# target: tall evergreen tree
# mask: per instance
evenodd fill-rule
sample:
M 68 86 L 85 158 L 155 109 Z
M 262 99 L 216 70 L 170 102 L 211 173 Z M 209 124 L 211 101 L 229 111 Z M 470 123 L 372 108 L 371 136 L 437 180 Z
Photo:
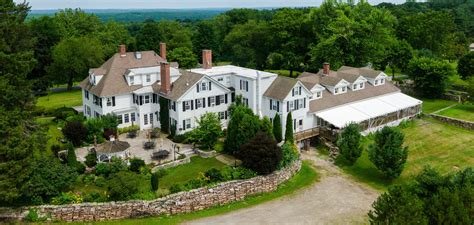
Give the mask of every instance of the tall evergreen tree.
M 260 122 L 258 117 L 253 114 L 252 110 L 244 105 L 233 104 L 230 108 L 231 114 L 230 120 L 227 129 L 227 136 L 224 143 L 224 151 L 230 154 L 234 154 L 235 152 L 239 151 L 241 145 L 245 143 L 253 137 L 260 129 Z
M 273 120 L 273 133 L 276 141 L 279 143 L 282 141 L 282 130 L 281 119 L 278 113 L 277 112 Z
M 287 116 L 286 124 L 285 137 L 285 142 L 288 142 L 293 143 L 294 141 L 293 124 L 292 114 L 290 111 Z
M 271 138 L 275 139 L 273 132 L 273 128 L 272 124 L 270 120 L 266 115 L 262 120 L 261 123 L 261 129 L 260 131 L 268 134 Z
M 351 164 L 355 163 L 357 159 L 361 156 L 362 150 L 361 141 L 361 137 L 359 125 L 355 123 L 351 123 L 346 127 L 343 130 L 340 134 L 337 141 L 337 145 L 340 151 L 340 156 L 347 160 Z

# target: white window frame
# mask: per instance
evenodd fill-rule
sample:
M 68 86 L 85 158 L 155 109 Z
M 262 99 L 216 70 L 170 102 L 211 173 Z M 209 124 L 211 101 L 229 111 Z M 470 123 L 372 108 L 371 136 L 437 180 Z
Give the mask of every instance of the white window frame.
M 359 85 L 359 89 L 363 89 L 364 87 L 364 83 L 362 81 Z
M 112 99 L 109 97 L 107 97 L 107 106 L 112 106 Z
M 356 90 L 357 90 L 358 86 L 357 84 L 353 84 L 353 88 L 351 89 Z
M 146 104 L 150 103 L 150 96 L 149 95 L 145 95 L 144 98 L 144 103 Z
M 222 77 L 220 77 L 216 79 L 220 82 L 224 80 L 224 78 Z
M 380 81 L 381 84 L 384 84 L 385 83 L 385 79 L 383 77 Z
M 130 118 L 128 113 L 124 114 L 123 113 L 124 119 L 124 123 L 129 123 L 130 122 Z
M 220 95 L 219 98 L 219 103 L 221 104 L 225 104 L 225 95 Z
M 151 76 L 152 75 L 148 74 L 146 76 L 146 82 L 151 82 Z
M 185 119 L 185 129 L 190 129 L 191 127 L 191 119 Z
M 298 101 L 298 109 L 300 109 L 304 108 L 304 99 L 298 99 L 297 103 Z
M 123 124 L 123 120 L 122 115 L 117 115 L 117 118 L 118 124 Z
M 210 105 L 213 106 L 217 105 L 216 104 L 216 100 L 215 96 L 211 96 L 209 100 L 210 101 Z
M 342 93 L 346 92 L 347 88 L 346 90 L 346 86 L 342 86 L 344 87 L 341 87 L 341 93 Z
M 334 88 L 334 93 L 337 94 L 338 94 L 339 90 L 339 88 Z
M 289 101 L 288 104 L 289 102 L 289 107 L 290 111 L 293 111 L 295 108 L 294 101 Z
M 207 82 L 201 82 L 201 86 L 200 90 L 203 91 L 207 91 Z
M 272 110 L 277 111 L 278 109 L 278 105 L 276 100 L 273 100 L 272 103 Z
M 219 112 L 218 115 L 220 120 L 224 120 L 225 118 L 225 112 Z
M 378 85 L 378 79 L 375 79 L 374 85 Z
M 299 93 L 299 87 L 294 87 L 296 88 L 293 88 L 294 95 L 299 95 L 302 93 Z
M 185 106 L 185 110 L 191 110 L 191 105 L 190 101 L 186 101 L 184 102 Z
M 130 79 L 130 84 L 133 85 L 134 85 L 134 76 L 130 76 L 129 81 Z
M 316 94 L 316 96 L 318 99 L 322 97 L 322 91 L 318 91 Z
M 196 109 L 199 108 L 203 107 L 202 101 L 204 100 L 202 99 L 197 99 L 196 105 Z
M 148 118 L 148 114 L 143 114 L 144 120 L 144 125 L 148 125 L 148 121 L 149 123 Z

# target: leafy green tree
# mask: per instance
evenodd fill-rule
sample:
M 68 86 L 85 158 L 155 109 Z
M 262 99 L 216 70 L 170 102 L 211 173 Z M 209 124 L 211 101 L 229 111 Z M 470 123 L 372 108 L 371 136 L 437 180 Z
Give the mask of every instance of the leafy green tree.
M 295 143 L 294 142 L 293 123 L 292 114 L 290 111 L 287 116 L 286 124 L 285 135 L 285 142 Z
M 57 158 L 43 156 L 33 161 L 32 166 L 32 171 L 21 190 L 28 199 L 34 203 L 47 203 L 51 197 L 58 196 L 61 192 L 65 192 L 72 188 L 76 180 L 77 176 L 75 168 L 73 167 L 61 164 Z
M 400 131 L 398 129 L 386 126 L 382 130 L 375 132 L 375 139 L 373 144 L 369 145 L 368 152 L 370 161 L 387 177 L 392 179 L 398 177 L 402 173 L 408 154 L 408 147 L 403 147 L 404 138 L 404 134 Z
M 354 164 L 361 155 L 363 150 L 361 143 L 362 134 L 361 136 L 360 132 L 360 126 L 356 123 L 351 123 L 343 129 L 339 136 L 337 141 L 337 145 L 340 151 L 340 156 L 352 165 Z
M 78 121 L 69 121 L 68 123 L 67 121 L 62 131 L 63 135 L 76 147 L 81 145 L 84 140 L 85 142 L 88 133 L 87 129 L 82 122 Z
M 99 31 L 90 35 L 97 38 L 100 42 L 102 46 L 103 52 L 105 58 L 109 58 L 115 54 L 118 50 L 118 46 L 122 44 L 126 44 L 128 51 L 132 51 L 137 49 L 134 49 L 134 41 L 129 32 L 123 23 L 119 23 L 112 21 L 110 21 L 105 23 L 101 23 L 101 27 Z
M 197 22 L 195 26 L 195 30 L 192 37 L 193 46 L 193 50 L 194 54 L 198 56 L 198 61 L 202 61 L 202 55 L 201 53 L 203 49 L 211 49 L 213 54 L 213 59 L 218 60 L 220 55 L 220 51 L 217 33 L 216 23 L 211 20 L 205 20 Z
M 84 37 L 67 38 L 62 40 L 54 47 L 52 55 L 53 55 L 53 62 L 48 69 L 51 79 L 56 83 L 62 83 L 66 82 L 68 90 L 71 90 L 74 81 L 80 81 L 86 77 L 90 68 L 93 68 L 101 64 L 104 56 L 100 42 L 96 39 Z
M 273 128 L 272 123 L 268 117 L 266 115 L 261 121 L 261 126 L 260 124 L 261 130 L 259 131 L 266 133 L 271 137 L 275 139 L 273 132 Z
M 279 165 L 279 168 L 283 168 L 290 164 L 294 161 L 298 159 L 299 155 L 297 147 L 294 143 L 286 142 L 281 146 L 282 152 L 282 159 Z
M 220 120 L 217 114 L 209 112 L 204 114 L 197 120 L 198 126 L 194 129 L 188 134 L 188 139 L 193 143 L 198 144 L 205 148 L 209 150 L 213 149 L 218 140 L 219 137 L 223 136 L 223 133 Z
M 224 151 L 229 154 L 233 154 L 239 150 L 241 145 L 245 143 L 249 140 L 254 137 L 256 133 L 260 130 L 260 122 L 258 116 L 254 115 L 251 109 L 241 104 L 235 104 L 241 101 L 237 101 L 229 107 L 230 115 L 230 120 L 227 127 L 227 136 L 224 143 Z M 240 98 L 237 96 L 236 100 Z
M 90 168 L 91 168 L 97 165 L 97 153 L 94 151 L 92 151 L 88 153 L 85 158 L 86 159 L 85 164 Z
M 421 92 L 425 96 L 431 98 L 437 97 L 444 93 L 447 86 L 448 78 L 456 72 L 454 70 L 448 62 L 440 60 L 429 58 L 421 57 L 423 58 L 415 58 L 410 61 L 408 67 L 407 72 L 409 76 L 414 82 L 416 90 Z
M 59 28 L 59 32 L 62 36 L 62 38 L 81 37 L 86 36 L 90 34 L 98 32 L 101 28 L 101 23 L 100 19 L 97 15 L 87 13 L 80 9 L 76 9 L 66 8 L 68 9 L 61 10 L 55 14 L 54 18 Z
M 189 49 L 192 49 L 191 33 L 189 29 L 182 26 L 179 22 L 175 21 L 169 21 L 163 20 L 159 22 L 156 22 L 152 20 L 148 20 L 143 27 L 139 32 L 136 37 L 136 42 L 138 50 L 154 50 L 155 52 L 159 52 L 160 48 L 159 46 L 160 42 L 166 42 L 167 46 L 170 50 L 181 47 L 185 47 Z
M 242 160 L 242 165 L 247 168 L 251 169 L 259 174 L 269 174 L 277 169 L 281 161 L 282 157 L 282 153 L 281 149 L 277 144 L 267 133 L 259 132 L 245 144 L 243 144 L 237 154 L 238 158 Z
M 179 63 L 180 68 L 188 69 L 193 68 L 195 68 L 197 64 L 197 59 L 196 55 L 191 51 L 193 50 L 186 48 L 188 47 L 180 47 L 174 49 L 169 52 L 168 57 L 168 61 L 175 61 Z
M 457 70 L 458 74 L 464 79 L 467 79 L 471 77 L 474 77 L 474 51 L 472 51 L 470 52 L 459 59 Z
M 159 113 L 160 127 L 162 132 L 169 133 L 170 131 L 169 112 L 169 100 L 165 98 L 161 97 L 159 97 L 159 101 L 160 109 Z M 173 134 L 172 132 L 172 136 L 173 138 L 176 131 L 176 127 L 177 126 L 173 125 L 174 127 L 174 129 L 170 130 L 175 133 Z
M 380 69 L 385 70 L 385 66 L 389 66 L 392 70 L 392 75 L 394 79 L 395 76 L 396 69 L 401 70 L 405 69 L 408 65 L 408 63 L 413 57 L 413 50 L 411 46 L 406 41 L 402 40 L 403 41 L 398 41 L 391 45 L 392 46 L 388 49 L 387 56 L 383 61 Z
M 11 205 L 24 196 L 23 188 L 30 177 L 32 170 L 33 156 L 41 151 L 45 149 L 46 135 L 37 127 L 31 114 L 36 102 L 31 90 L 31 82 L 26 79 L 27 74 L 31 72 L 35 65 L 35 60 L 33 57 L 33 41 L 27 26 L 24 22 L 27 16 L 29 8 L 28 3 L 20 3 L 16 4 L 11 0 L 6 0 L 0 4 L 1 19 L 0 28 L 0 62 L 0 175 L 0 204 L 5 205 Z
M 399 186 L 395 186 L 388 189 L 388 193 L 383 193 L 372 205 L 373 209 L 369 213 L 369 219 L 372 225 L 373 224 L 427 224 L 428 220 L 427 216 L 423 212 L 423 201 L 417 198 L 417 196 L 410 192 L 405 188 Z
M 146 166 L 144 160 L 143 160 L 139 158 L 133 158 L 129 161 L 130 163 L 129 170 L 133 172 L 139 173 L 141 168 Z
M 282 130 L 281 119 L 278 113 L 277 112 L 273 120 L 273 133 L 276 141 L 279 143 L 282 141 Z
M 132 195 L 138 192 L 138 187 L 137 185 L 140 181 L 140 176 L 132 172 L 125 171 L 121 171 L 116 174 L 107 181 L 107 190 L 111 200 L 125 200 L 130 199 Z

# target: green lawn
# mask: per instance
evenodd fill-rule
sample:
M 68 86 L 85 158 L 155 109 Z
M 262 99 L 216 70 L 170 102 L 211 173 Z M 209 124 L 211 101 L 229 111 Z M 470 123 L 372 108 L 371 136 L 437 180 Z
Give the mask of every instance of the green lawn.
M 212 168 L 221 169 L 226 166 L 226 165 L 214 158 L 210 158 L 192 157 L 190 163 L 167 169 L 168 172 L 166 176 L 162 177 L 160 180 L 160 188 L 167 189 L 174 184 L 184 184 L 188 181 L 192 179 L 197 178 L 199 174 L 204 172 Z
M 439 115 L 465 120 L 474 122 L 474 104 L 459 104 L 455 106 L 437 113 Z
M 369 160 L 366 150 L 363 154 L 353 166 L 340 165 L 346 172 L 354 176 L 356 179 L 366 183 L 378 189 L 385 190 L 388 185 L 402 183 L 412 180 L 413 176 L 423 169 L 423 167 L 428 165 L 443 173 L 454 172 L 465 167 L 474 165 L 474 132 L 464 129 L 448 125 L 433 119 L 425 118 L 426 119 L 415 120 L 411 125 L 401 130 L 405 133 L 405 143 L 409 148 L 409 153 L 407 162 L 404 171 L 400 177 L 392 181 L 385 180 L 382 175 Z M 372 137 L 367 137 L 365 141 L 365 147 L 371 141 Z
M 43 107 L 47 110 L 51 110 L 63 107 L 70 107 L 82 105 L 82 101 L 81 90 L 71 90 L 73 91 L 55 93 L 51 93 L 46 96 L 39 97 L 37 100 L 37 106 L 39 107 Z
M 301 170 L 294 176 L 286 182 L 279 186 L 275 192 L 260 194 L 255 196 L 249 197 L 244 200 L 208 209 L 187 214 L 183 214 L 174 216 L 154 217 L 135 219 L 130 219 L 114 221 L 108 221 L 92 223 L 85 223 L 88 224 L 130 224 L 139 224 L 143 225 L 154 224 L 171 224 L 169 225 L 178 224 L 192 220 L 227 213 L 239 209 L 249 207 L 273 200 L 286 195 L 294 194 L 296 191 L 306 187 L 317 181 L 318 175 L 312 166 L 310 162 L 304 161 Z M 83 223 L 63 223 L 66 224 L 85 224 Z
M 422 109 L 423 113 L 427 114 L 432 113 L 438 110 L 445 108 L 454 104 L 457 104 L 457 102 L 448 100 L 440 99 L 421 99 L 423 102 Z
M 48 140 L 47 142 L 46 149 L 49 151 L 52 145 L 59 145 L 60 143 L 58 139 L 63 137 L 61 130 L 58 129 L 58 127 L 57 123 L 53 121 L 54 117 L 40 117 L 35 119 L 38 124 L 48 126 L 47 135 Z

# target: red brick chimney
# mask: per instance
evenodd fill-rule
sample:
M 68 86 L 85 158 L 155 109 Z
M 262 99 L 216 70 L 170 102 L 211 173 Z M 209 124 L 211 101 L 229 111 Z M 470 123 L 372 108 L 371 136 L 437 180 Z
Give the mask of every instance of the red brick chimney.
M 125 57 L 126 55 L 126 46 L 123 44 L 119 46 L 119 52 L 121 57 Z
M 160 55 L 162 59 L 166 61 L 167 60 L 166 58 L 167 52 L 166 47 L 166 43 L 162 42 L 160 42 Z
M 324 63 L 323 64 L 323 74 L 325 75 L 329 75 L 330 68 L 330 64 L 326 62 Z
M 161 67 L 160 71 L 161 79 L 161 93 L 167 94 L 169 93 L 171 88 L 170 77 L 170 64 L 166 62 L 162 62 L 160 65 Z
M 202 65 L 204 69 L 211 69 L 212 67 L 212 50 L 203 50 L 202 53 Z

